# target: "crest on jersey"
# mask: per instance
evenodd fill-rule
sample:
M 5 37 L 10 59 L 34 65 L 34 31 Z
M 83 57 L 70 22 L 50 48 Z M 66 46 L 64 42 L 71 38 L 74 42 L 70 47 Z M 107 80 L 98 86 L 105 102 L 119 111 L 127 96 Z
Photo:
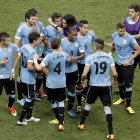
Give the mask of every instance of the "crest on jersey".
M 123 43 L 126 44 L 127 42 L 127 40 L 123 40 Z
M 11 53 L 11 48 L 8 49 L 9 53 Z
M 91 39 L 91 35 L 88 35 L 88 38 Z
M 75 43 L 75 46 L 78 47 L 78 43 Z

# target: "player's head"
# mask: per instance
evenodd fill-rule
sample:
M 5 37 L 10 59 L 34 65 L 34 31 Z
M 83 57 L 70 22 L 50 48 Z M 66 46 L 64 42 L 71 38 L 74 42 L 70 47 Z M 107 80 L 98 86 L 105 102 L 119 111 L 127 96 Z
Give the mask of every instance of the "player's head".
M 88 21 L 86 20 L 81 20 L 79 23 L 80 32 L 82 35 L 86 35 L 88 33 L 89 29 Z
M 28 37 L 29 43 L 31 44 L 35 44 L 33 45 L 38 46 L 41 41 L 40 34 L 36 32 L 31 32 Z
M 36 13 L 32 11 L 27 11 L 25 14 L 25 19 L 28 24 L 32 26 L 34 25 L 34 22 L 36 22 Z
M 137 17 L 138 17 L 140 10 L 140 6 L 137 4 L 135 3 L 129 6 L 129 16 L 133 19 Z
M 77 38 L 77 32 L 76 28 L 72 27 L 70 27 L 69 30 L 68 37 L 70 42 L 74 42 Z
M 62 17 L 60 13 L 53 13 L 52 17 L 51 15 L 52 20 L 56 25 L 61 26 L 62 21 Z
M 118 21 L 117 26 L 118 35 L 121 37 L 125 36 L 126 31 L 125 27 L 125 23 L 123 22 L 119 22 Z
M 61 44 L 61 39 L 59 38 L 55 38 L 51 41 L 51 45 L 52 49 L 59 49 Z
M 30 12 L 30 11 L 35 13 L 36 17 L 36 21 L 38 21 L 38 13 L 36 9 L 32 8 L 33 9 L 29 9 L 28 12 Z
M 70 14 L 66 14 L 63 18 L 65 21 L 67 25 L 67 27 L 73 27 L 76 23 L 77 25 L 77 22 L 74 16 Z
M 1 32 L 0 35 L 0 42 L 4 47 L 5 45 L 5 47 L 10 45 L 11 41 L 10 40 L 10 35 L 9 34 L 5 32 Z
M 101 50 L 102 51 L 104 47 L 104 40 L 100 39 L 101 38 L 96 38 L 95 40 L 94 47 L 95 51 L 100 51 Z

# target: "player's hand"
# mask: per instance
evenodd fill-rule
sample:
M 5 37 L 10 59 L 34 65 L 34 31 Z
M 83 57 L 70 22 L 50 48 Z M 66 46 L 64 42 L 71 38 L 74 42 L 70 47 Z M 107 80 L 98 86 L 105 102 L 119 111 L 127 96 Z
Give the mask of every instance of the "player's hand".
M 10 80 L 14 79 L 15 75 L 14 71 L 13 73 L 12 71 L 10 75 Z
M 46 74 L 49 74 L 50 72 L 46 67 L 42 69 L 42 72 Z
M 39 57 L 37 53 L 36 53 L 33 58 L 33 60 L 38 60 Z
M 130 62 L 128 59 L 125 63 L 124 61 L 124 64 L 122 65 L 127 66 L 131 63 Z
M 114 84 L 115 82 L 114 77 L 111 81 L 111 84 Z
M 57 27 L 57 31 L 60 33 L 63 33 L 63 28 L 61 27 Z
M 87 85 L 87 82 L 85 81 L 81 83 L 81 84 L 84 89 Z
M 0 61 L 1 66 L 2 65 L 6 65 L 8 63 L 8 59 L 3 59 L 5 60 Z
M 39 58 L 38 56 L 37 60 L 41 61 L 45 58 Z

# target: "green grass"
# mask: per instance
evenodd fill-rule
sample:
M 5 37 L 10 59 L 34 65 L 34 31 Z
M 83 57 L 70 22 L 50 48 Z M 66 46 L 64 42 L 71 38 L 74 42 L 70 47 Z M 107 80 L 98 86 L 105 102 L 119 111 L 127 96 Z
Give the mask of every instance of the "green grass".
M 43 22 L 46 27 L 48 25 L 47 20 L 52 14 L 54 12 L 59 12 L 63 15 L 70 13 L 76 17 L 78 21 L 82 19 L 86 19 L 89 21 L 90 29 L 94 29 L 96 36 L 104 39 L 110 42 L 110 35 L 116 31 L 116 23 L 121 20 L 128 15 L 128 6 L 134 2 L 138 3 L 140 0 L 85 0 L 87 1 L 79 0 L 33 0 L 1 0 L 0 9 L 0 32 L 4 31 L 8 32 L 11 36 L 11 41 L 13 42 L 16 31 L 19 25 L 24 19 L 24 15 L 27 10 L 31 8 L 35 8 L 39 13 L 39 20 Z M 76 128 L 78 124 L 80 119 L 80 114 L 74 119 L 65 114 L 65 122 L 64 126 L 65 128 L 64 132 L 57 132 L 57 126 L 49 124 L 48 121 L 54 118 L 54 116 L 49 102 L 45 99 L 39 103 L 35 103 L 33 115 L 42 119 L 39 123 L 28 123 L 28 125 L 24 127 L 20 127 L 16 125 L 16 121 L 17 121 L 21 112 L 22 107 L 15 102 L 14 106 L 18 113 L 18 116 L 16 117 L 11 116 L 6 106 L 8 99 L 8 95 L 7 97 L 3 89 L 3 93 L 0 97 L 0 140 L 57 140 L 86 140 L 105 140 L 108 132 L 104 113 L 103 108 L 100 101 L 98 99 L 95 105 L 93 105 L 92 109 L 85 123 L 86 129 L 81 132 Z M 134 81 L 133 90 L 132 105 L 137 114 L 133 115 L 128 114 L 125 110 L 125 105 L 123 104 L 119 106 L 112 106 L 113 122 L 114 131 L 115 135 L 115 140 L 140 140 L 140 114 L 139 103 L 140 99 L 139 94 L 139 81 L 140 73 L 138 67 L 135 72 L 135 77 Z M 115 101 L 120 97 L 113 92 L 113 101 Z M 113 87 L 113 91 L 118 88 L 116 83 Z M 105 50 L 107 52 L 110 50 L 106 47 Z M 76 109 L 76 103 L 75 101 L 74 109 Z M 18 71 L 16 71 L 16 76 L 18 75 Z M 67 111 L 67 102 L 65 105 Z M 17 93 L 16 98 L 17 100 Z

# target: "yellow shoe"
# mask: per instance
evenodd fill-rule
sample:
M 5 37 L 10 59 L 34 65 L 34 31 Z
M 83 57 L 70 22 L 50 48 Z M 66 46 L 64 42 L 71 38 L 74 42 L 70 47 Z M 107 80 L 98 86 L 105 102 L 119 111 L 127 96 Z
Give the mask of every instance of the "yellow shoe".
M 107 139 L 112 140 L 114 140 L 114 135 L 112 133 L 111 135 L 107 135 Z
M 121 99 L 120 97 L 120 99 L 113 103 L 113 105 L 118 105 L 122 103 L 125 103 L 127 101 L 125 99 Z
M 49 121 L 49 123 L 54 124 L 59 124 L 59 121 L 57 119 Z
M 65 101 L 68 102 L 68 98 L 67 97 Z
M 64 129 L 63 125 L 60 124 L 58 128 L 59 131 L 63 131 Z
M 80 123 L 77 127 L 81 130 L 84 130 L 84 125 L 80 125 Z
M 127 107 L 126 110 L 131 114 L 135 114 L 135 112 L 131 107 Z
M 85 99 L 84 95 L 83 97 L 82 95 L 81 101 L 83 102 Z

